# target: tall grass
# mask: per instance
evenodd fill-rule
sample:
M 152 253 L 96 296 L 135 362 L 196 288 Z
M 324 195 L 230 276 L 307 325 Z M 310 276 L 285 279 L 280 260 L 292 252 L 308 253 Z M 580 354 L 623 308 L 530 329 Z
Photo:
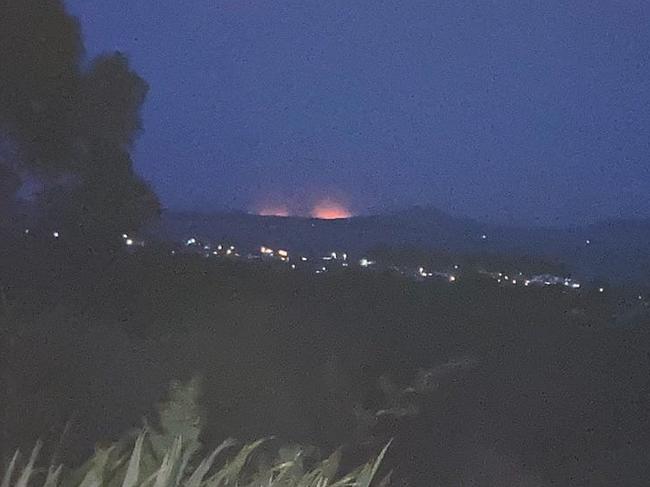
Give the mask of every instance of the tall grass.
M 51 466 L 47 469 L 36 468 L 42 443 L 38 442 L 25 463 L 21 467 L 20 452 L 16 452 L 5 470 L 0 487 L 340 487 L 365 487 L 376 486 L 387 487 L 390 482 L 390 475 L 380 481 L 373 483 L 388 446 L 384 447 L 377 458 L 346 474 L 339 474 L 341 457 L 338 451 L 323 461 L 309 461 L 307 449 L 299 448 L 281 450 L 272 461 L 260 460 L 264 456 L 260 451 L 269 440 L 264 439 L 238 447 L 233 440 L 227 440 L 204 457 L 198 458 L 191 443 L 184 442 L 181 436 L 176 437 L 160 459 L 148 441 L 149 435 L 144 430 L 127 449 L 118 445 L 97 449 L 95 453 L 81 468 L 65 472 L 62 466 Z

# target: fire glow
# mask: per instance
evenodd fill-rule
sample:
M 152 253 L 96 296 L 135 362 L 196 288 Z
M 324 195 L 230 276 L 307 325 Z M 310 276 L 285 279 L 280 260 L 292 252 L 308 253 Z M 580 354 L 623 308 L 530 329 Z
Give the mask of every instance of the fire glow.
M 322 200 L 314 208 L 311 215 L 313 218 L 330 220 L 335 219 L 344 219 L 352 217 L 352 213 L 340 203 L 330 200 Z

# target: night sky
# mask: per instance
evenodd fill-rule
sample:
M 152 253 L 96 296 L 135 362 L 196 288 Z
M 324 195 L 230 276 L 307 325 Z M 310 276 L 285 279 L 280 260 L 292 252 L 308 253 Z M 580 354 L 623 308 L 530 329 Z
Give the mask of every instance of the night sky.
M 412 204 L 432 205 L 446 211 L 487 220 L 531 224 L 569 224 L 611 217 L 650 217 L 650 3 L 645 0 L 507 1 L 436 1 L 194 0 L 190 1 L 68 0 L 69 10 L 80 17 L 89 56 L 105 50 L 124 50 L 151 87 L 144 114 L 144 130 L 136 154 L 137 167 L 169 208 L 212 210 L 227 208 L 258 211 L 271 209 L 306 215 L 318 201 L 338 202 L 356 213 L 402 208 Z

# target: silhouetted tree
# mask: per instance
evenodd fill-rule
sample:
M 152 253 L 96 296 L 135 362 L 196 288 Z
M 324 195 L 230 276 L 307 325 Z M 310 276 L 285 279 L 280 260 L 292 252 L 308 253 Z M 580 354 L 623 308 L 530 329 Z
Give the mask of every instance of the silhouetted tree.
M 92 61 L 88 70 L 82 69 L 83 45 L 78 21 L 68 14 L 61 0 L 0 0 L 0 134 L 15 146 L 21 171 L 42 182 L 44 211 L 48 223 L 60 225 L 70 233 L 96 243 L 105 241 L 110 235 L 116 242 L 120 233 L 133 229 L 157 211 L 159 203 L 151 190 L 134 172 L 130 152 L 141 127 L 140 111 L 148 89 L 147 83 L 131 69 L 126 57 L 119 53 L 103 55 Z
M 21 185 L 19 175 L 42 184 L 43 189 L 39 202 L 43 207 L 44 224 L 55 225 L 82 248 L 94 251 L 119 245 L 120 233 L 136 228 L 157 211 L 158 201 L 152 191 L 134 172 L 130 152 L 141 128 L 140 111 L 148 89 L 146 82 L 131 69 L 125 56 L 121 54 L 103 55 L 93 61 L 86 71 L 82 67 L 84 49 L 78 21 L 66 12 L 63 0 L 0 0 L 0 142 L 12 148 L 10 165 L 0 159 L 0 210 L 6 209 Z M 0 289 L 3 301 L 0 311 L 0 399 L 3 408 L 0 420 L 4 432 L 7 426 L 8 394 L 13 382 L 13 366 L 6 357 L 16 336 L 5 293 L 6 273 L 0 268 Z

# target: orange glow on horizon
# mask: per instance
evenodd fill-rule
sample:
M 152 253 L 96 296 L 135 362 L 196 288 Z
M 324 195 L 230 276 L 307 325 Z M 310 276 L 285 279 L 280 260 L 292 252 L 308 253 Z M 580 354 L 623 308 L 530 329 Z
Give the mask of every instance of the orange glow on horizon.
M 341 204 L 337 202 L 329 200 L 325 200 L 318 203 L 312 211 L 312 218 L 331 220 L 329 219 L 341 219 L 350 218 L 353 214 Z
M 287 208 L 283 206 L 271 206 L 267 207 L 263 207 L 258 213 L 258 215 L 263 216 L 286 217 L 290 216 L 289 212 Z

